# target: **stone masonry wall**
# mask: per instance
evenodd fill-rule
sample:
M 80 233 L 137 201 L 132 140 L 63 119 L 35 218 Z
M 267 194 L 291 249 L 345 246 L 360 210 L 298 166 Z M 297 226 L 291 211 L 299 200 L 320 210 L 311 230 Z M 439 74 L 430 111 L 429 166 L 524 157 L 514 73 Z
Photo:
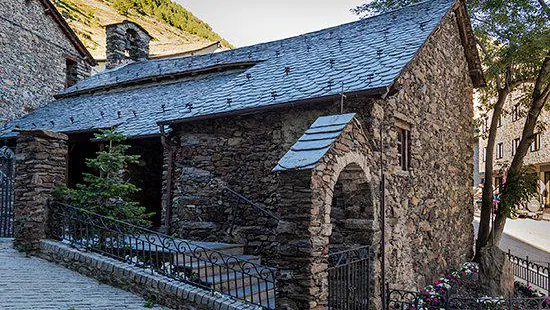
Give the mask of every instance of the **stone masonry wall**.
M 67 172 L 66 161 L 68 151 L 66 141 L 66 135 L 49 132 L 38 131 L 36 132 L 20 132 L 17 139 L 14 189 L 14 233 L 15 237 L 14 246 L 22 251 L 33 252 L 38 250 L 40 240 L 46 237 L 47 222 L 48 216 L 47 201 L 52 198 L 53 191 L 56 186 L 65 184 Z
M 473 209 L 471 201 L 473 138 L 472 85 L 454 13 L 449 13 L 416 57 L 405 69 L 397 81 L 395 91 L 384 100 L 347 96 L 343 113 L 355 112 L 365 131 L 367 152 L 371 156 L 370 170 L 375 187 L 380 177 L 380 126 L 382 126 L 384 169 L 386 176 L 386 264 L 387 280 L 394 287 L 418 289 L 448 270 L 471 258 L 473 242 Z M 182 236 L 200 239 L 217 239 L 226 236 L 225 229 L 230 213 L 225 200 L 219 199 L 220 184 L 225 184 L 250 199 L 279 214 L 284 204 L 279 194 L 289 181 L 271 172 L 276 163 L 318 116 L 341 113 L 338 102 L 327 102 L 257 114 L 184 124 L 175 128 L 172 140 L 175 151 L 172 203 L 172 232 Z M 248 253 L 259 253 L 269 260 L 276 251 L 278 240 L 273 230 L 259 213 L 252 212 L 240 218 L 247 225 L 238 227 L 239 233 L 229 241 L 246 243 Z M 397 155 L 397 123 L 404 123 L 411 127 L 411 171 L 399 171 Z M 380 199 L 378 191 L 374 191 L 372 198 L 377 203 Z M 309 196 L 302 191 L 296 195 Z
M 431 282 L 442 273 L 459 267 L 460 263 L 472 258 L 473 236 L 473 209 L 471 188 L 473 169 L 473 122 L 472 85 L 454 14 L 450 12 L 416 57 L 407 67 L 396 82 L 399 92 L 384 101 L 378 101 L 373 112 L 374 128 L 378 127 L 383 114 L 387 116 L 384 121 L 389 128 L 384 134 L 387 171 L 386 202 L 386 249 L 387 281 L 403 288 L 418 289 Z M 400 171 L 397 159 L 397 135 L 396 126 L 399 121 L 407 123 L 411 126 L 411 172 Z
M 0 5 L 0 48 L 2 55 L 0 59 L 0 123 L 19 117 L 53 100 L 52 96 L 65 88 L 66 74 L 65 76 L 66 64 L 65 55 L 76 59 L 80 57 L 73 45 L 54 21 L 46 12 L 38 0 L 1 0 Z M 81 60 L 78 64 L 80 78 L 89 75 L 90 67 Z

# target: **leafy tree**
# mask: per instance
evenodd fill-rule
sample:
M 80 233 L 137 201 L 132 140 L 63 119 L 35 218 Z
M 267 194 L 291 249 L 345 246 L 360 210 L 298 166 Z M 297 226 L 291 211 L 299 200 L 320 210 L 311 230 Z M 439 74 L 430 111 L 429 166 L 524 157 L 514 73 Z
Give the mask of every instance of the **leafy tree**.
M 545 0 L 472 0 L 467 3 L 478 46 L 481 51 L 481 56 L 488 87 L 480 91 L 483 107 L 492 114 L 488 132 L 481 219 L 476 248 L 476 254 L 492 240 L 499 244 L 507 217 L 512 209 L 520 202 L 530 198 L 533 192 L 533 184 L 523 166 L 523 162 L 529 148 L 536 136 L 539 116 L 544 106 L 548 106 L 548 100 L 550 93 L 550 29 L 549 31 L 550 11 Z M 517 104 L 525 106 L 528 110 L 519 146 L 507 172 L 507 180 L 502 192 L 493 232 L 489 229 L 493 203 L 493 156 L 498 120 L 504 112 L 504 105 L 511 93 L 516 91 L 523 91 L 527 96 Z M 420 0 L 374 0 L 353 9 L 355 13 L 366 16 L 389 11 L 422 1 Z
M 132 195 L 140 190 L 126 179 L 126 170 L 128 165 L 136 163 L 139 159 L 139 155 L 126 155 L 129 145 L 123 144 L 124 136 L 113 129 L 100 131 L 95 137 L 105 142 L 104 148 L 98 152 L 96 157 L 86 160 L 87 166 L 97 173 L 83 173 L 83 183 L 77 184 L 75 188 L 59 187 L 56 192 L 68 202 L 84 209 L 107 217 L 127 221 L 139 225 L 149 225 L 149 219 L 151 215 L 146 213 L 146 209 L 138 203 L 131 200 Z

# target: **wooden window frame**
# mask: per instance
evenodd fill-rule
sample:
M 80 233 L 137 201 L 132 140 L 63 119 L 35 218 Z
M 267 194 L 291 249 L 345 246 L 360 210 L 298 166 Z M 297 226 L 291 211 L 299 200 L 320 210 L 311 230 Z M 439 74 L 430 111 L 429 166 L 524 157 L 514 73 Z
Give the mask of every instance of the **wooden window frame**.
M 503 150 L 504 144 L 501 142 L 497 144 L 496 155 L 496 159 L 502 159 L 504 156 L 504 148 Z

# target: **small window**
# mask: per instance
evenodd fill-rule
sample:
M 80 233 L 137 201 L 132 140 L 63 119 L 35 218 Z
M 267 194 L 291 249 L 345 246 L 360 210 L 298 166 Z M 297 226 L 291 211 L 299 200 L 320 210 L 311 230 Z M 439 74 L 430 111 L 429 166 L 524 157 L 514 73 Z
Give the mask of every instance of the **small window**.
M 499 116 L 497 120 L 497 126 L 499 129 L 502 125 L 502 123 L 501 118 L 503 117 Z
M 517 121 L 519 118 L 519 108 L 517 105 L 513 107 L 512 114 L 512 121 Z
M 74 85 L 78 82 L 78 62 L 70 58 L 66 58 L 66 87 L 70 87 Z
M 540 134 L 536 133 L 538 134 L 535 134 L 535 138 L 532 143 L 530 148 L 531 152 L 535 152 L 539 150 L 540 150 L 541 145 L 540 138 Z
M 517 138 L 512 141 L 512 156 L 514 156 L 516 154 L 517 150 L 518 147 L 520 142 L 520 138 Z
M 487 156 L 487 147 L 484 147 L 483 150 L 483 162 L 486 162 Z
M 402 170 L 406 171 L 410 170 L 410 130 L 402 128 L 398 128 L 397 146 L 398 150 L 398 159 L 399 165 Z
M 499 143 L 497 144 L 496 155 L 496 159 L 502 159 L 504 154 L 503 149 L 503 143 Z

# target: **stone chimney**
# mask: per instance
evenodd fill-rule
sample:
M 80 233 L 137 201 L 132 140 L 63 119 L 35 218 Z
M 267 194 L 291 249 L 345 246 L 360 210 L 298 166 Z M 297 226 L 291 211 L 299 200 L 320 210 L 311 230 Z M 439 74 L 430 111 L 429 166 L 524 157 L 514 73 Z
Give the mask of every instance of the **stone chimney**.
M 126 20 L 120 23 L 112 24 L 106 26 L 106 68 L 111 69 L 131 62 L 148 60 L 149 54 L 149 43 L 152 38 L 145 29 L 135 23 Z

